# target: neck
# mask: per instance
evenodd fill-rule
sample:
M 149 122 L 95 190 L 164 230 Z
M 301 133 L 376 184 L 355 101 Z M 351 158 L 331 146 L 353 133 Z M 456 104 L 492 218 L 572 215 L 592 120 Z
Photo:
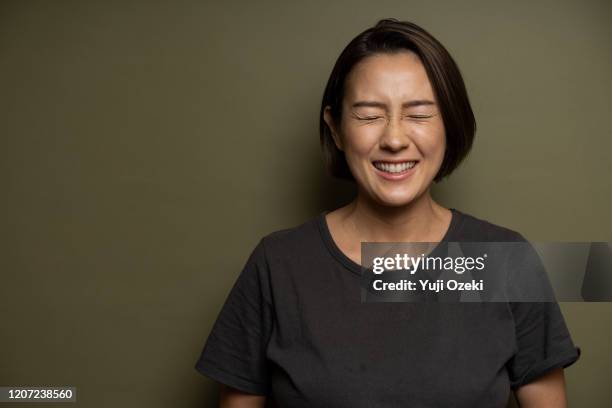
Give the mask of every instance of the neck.
M 428 189 L 424 194 L 404 206 L 391 207 L 382 205 L 372 200 L 360 190 L 355 200 L 348 205 L 343 219 L 347 229 L 362 241 L 377 242 L 433 242 L 438 232 L 433 226 L 439 225 L 444 218 L 446 210 L 433 200 Z

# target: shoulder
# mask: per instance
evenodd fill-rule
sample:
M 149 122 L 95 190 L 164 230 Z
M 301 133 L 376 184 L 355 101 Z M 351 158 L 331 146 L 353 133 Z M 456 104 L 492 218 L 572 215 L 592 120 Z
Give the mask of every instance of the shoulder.
M 526 242 L 525 238 L 520 232 L 505 226 L 492 222 L 487 219 L 478 217 L 474 215 L 465 213 L 459 210 L 454 209 L 459 219 L 457 229 L 457 236 L 458 240 L 472 241 L 505 242 Z
M 318 224 L 320 216 L 312 217 L 298 225 L 273 231 L 262 235 L 250 254 L 242 271 L 240 279 L 254 286 L 256 282 L 265 282 L 269 280 L 271 271 L 276 270 L 286 272 L 287 266 L 306 262 L 313 252 L 312 248 L 317 245 Z
M 262 236 L 259 245 L 262 246 L 267 256 L 294 256 L 320 244 L 321 243 L 319 226 L 321 214 L 317 214 L 294 226 L 272 231 Z

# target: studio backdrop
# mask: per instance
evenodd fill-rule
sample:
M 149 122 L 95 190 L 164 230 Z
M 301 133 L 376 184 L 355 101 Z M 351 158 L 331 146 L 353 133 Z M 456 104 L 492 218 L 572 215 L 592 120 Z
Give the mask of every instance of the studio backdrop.
M 478 125 L 473 151 L 454 174 L 434 188 L 433 196 L 441 203 L 519 231 L 533 241 L 612 241 L 611 128 L 609 117 L 612 105 L 611 5 L 603 1 L 548 1 L 536 2 L 442 1 L 424 2 L 391 0 L 382 2 L 350 1 L 264 2 L 162 1 L 4 1 L 0 2 L 0 143 L 2 191 L 0 386 L 76 386 L 77 402 L 55 405 L 87 407 L 214 407 L 217 396 L 216 383 L 196 372 L 194 364 L 229 291 L 256 242 L 267 233 L 301 224 L 305 219 L 348 202 L 354 192 L 351 183 L 332 179 L 324 171 L 319 143 L 318 117 L 323 89 L 337 55 L 353 36 L 386 16 L 414 22 L 426 28 L 447 47 L 461 68 Z M 610 404 L 612 309 L 611 303 L 560 303 L 573 339 L 582 350 L 581 360 L 566 371 L 570 407 L 601 407 Z

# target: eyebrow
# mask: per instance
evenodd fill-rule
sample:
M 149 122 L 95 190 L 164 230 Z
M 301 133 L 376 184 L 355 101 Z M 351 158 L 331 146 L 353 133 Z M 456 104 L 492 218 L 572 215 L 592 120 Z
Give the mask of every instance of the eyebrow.
M 352 108 L 367 107 L 373 107 L 386 109 L 387 107 L 386 103 L 375 101 L 370 101 L 364 100 L 366 101 L 357 101 L 351 105 Z M 435 105 L 435 102 L 427 99 L 420 100 L 413 100 L 402 103 L 402 108 L 407 108 L 424 105 Z

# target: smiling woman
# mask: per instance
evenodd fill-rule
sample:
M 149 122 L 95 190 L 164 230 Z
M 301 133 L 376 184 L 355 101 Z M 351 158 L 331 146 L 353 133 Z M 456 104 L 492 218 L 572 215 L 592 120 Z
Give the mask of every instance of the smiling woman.
M 430 193 L 432 184 L 450 175 L 471 150 L 476 125 L 463 80 L 453 58 L 435 38 L 414 23 L 385 19 L 355 37 L 340 54 L 325 88 L 320 113 L 320 140 L 330 174 L 354 180 L 358 188 L 355 199 L 344 207 L 323 212 L 297 226 L 270 233 L 259 241 L 227 298 L 195 368 L 224 385 L 220 400 L 223 407 L 262 407 L 267 402 L 290 408 L 323 407 L 505 407 L 513 389 L 522 406 L 565 407 L 565 385 L 562 369 L 577 361 L 580 350 L 574 346 L 557 303 L 361 303 L 361 242 L 526 242 L 520 233 L 436 203 Z
M 430 120 L 435 117 L 442 120 L 449 146 L 445 151 L 444 162 L 434 181 L 439 181 L 450 174 L 459 164 L 470 150 L 476 128 L 476 123 L 459 69 L 451 56 L 439 41 L 417 25 L 407 22 L 400 23 L 391 19 L 379 21 L 378 28 L 367 30 L 350 42 L 340 55 L 333 69 L 324 94 L 321 108 L 320 135 L 326 161 L 331 174 L 342 178 L 355 179 L 350 170 L 333 134 L 331 123 L 341 124 L 344 111 L 348 110 L 354 119 L 367 121 L 389 118 L 389 114 L 402 114 L 414 122 Z M 389 105 L 390 101 L 377 99 L 377 87 L 386 87 L 387 95 L 396 95 L 395 100 L 400 103 L 397 112 L 391 112 L 395 107 Z M 395 70 L 384 73 L 370 69 L 372 64 L 383 65 L 388 69 Z M 394 65 L 392 59 L 398 59 L 409 66 L 407 71 Z M 375 63 L 367 59 L 379 59 Z M 367 111 L 375 114 L 366 115 Z
M 346 90 L 341 111 L 346 111 L 346 119 L 333 114 L 334 108 L 326 105 L 323 118 L 331 131 L 334 143 L 332 155 L 343 153 L 351 175 L 366 194 L 381 203 L 405 204 L 422 195 L 427 189 L 441 167 L 446 149 L 444 122 L 426 71 L 417 54 L 408 50 L 391 53 L 380 53 L 367 57 L 354 67 L 346 79 Z M 337 159 L 338 166 L 345 166 L 341 159 Z M 324 138 L 324 146 L 330 149 L 330 145 Z M 323 138 L 329 137 L 329 133 L 323 132 Z M 410 182 L 402 182 L 410 177 Z M 468 137 L 473 137 L 473 131 Z

